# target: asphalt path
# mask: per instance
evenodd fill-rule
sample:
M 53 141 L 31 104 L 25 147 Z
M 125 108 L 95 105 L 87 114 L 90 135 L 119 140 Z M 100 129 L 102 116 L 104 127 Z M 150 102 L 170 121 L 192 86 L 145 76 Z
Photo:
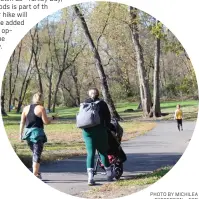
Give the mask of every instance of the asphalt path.
M 196 122 L 187 122 L 189 121 L 183 123 L 183 131 L 178 131 L 175 121 L 161 121 L 157 122 L 157 126 L 152 130 L 143 135 L 137 137 L 133 139 L 122 143 L 122 147 L 125 152 L 127 156 L 127 160 L 124 164 L 124 172 L 122 178 L 129 178 L 133 175 L 150 172 L 163 166 L 174 165 L 180 158 L 186 149 L 187 145 L 188 145 L 194 130 Z M 42 165 L 41 169 L 43 181 L 52 187 L 58 190 L 63 192 L 74 196 L 78 195 L 82 192 L 91 188 L 87 184 L 86 161 L 86 156 L 82 157 L 76 157 Z M 106 182 L 106 176 L 100 173 L 94 177 L 98 187 Z

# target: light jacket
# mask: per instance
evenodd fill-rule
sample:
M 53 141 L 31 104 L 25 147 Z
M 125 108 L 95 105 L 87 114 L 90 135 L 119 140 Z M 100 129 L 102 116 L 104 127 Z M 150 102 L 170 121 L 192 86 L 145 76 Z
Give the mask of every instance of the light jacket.
M 29 142 L 37 143 L 38 141 L 42 141 L 43 143 L 47 142 L 47 138 L 45 133 L 43 129 L 44 128 L 31 127 L 33 128 L 25 128 L 23 137 L 22 138 L 23 140 L 27 140 Z

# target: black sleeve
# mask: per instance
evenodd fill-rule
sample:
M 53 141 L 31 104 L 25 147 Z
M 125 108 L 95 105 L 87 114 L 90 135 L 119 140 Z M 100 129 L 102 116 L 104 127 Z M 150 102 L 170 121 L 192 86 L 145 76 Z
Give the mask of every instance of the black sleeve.
M 111 115 L 107 104 L 105 104 L 107 103 L 103 101 L 102 106 L 102 112 L 104 120 L 104 122 L 107 128 L 108 127 L 109 127 L 111 120 Z

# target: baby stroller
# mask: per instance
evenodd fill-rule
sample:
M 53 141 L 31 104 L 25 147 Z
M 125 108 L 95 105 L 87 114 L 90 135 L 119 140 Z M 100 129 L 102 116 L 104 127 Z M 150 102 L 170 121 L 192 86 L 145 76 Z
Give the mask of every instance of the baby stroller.
M 126 155 L 123 150 L 121 146 L 121 141 L 123 134 L 123 130 L 116 119 L 111 119 L 111 125 L 108 131 L 108 141 L 109 145 L 108 154 L 109 161 L 115 171 L 115 179 L 118 180 L 119 180 L 123 173 L 123 164 L 127 159 Z M 99 152 L 97 152 L 98 154 L 94 170 L 94 175 L 96 175 L 98 171 L 99 167 L 100 168 L 104 171 L 105 171 L 104 165 L 102 163 L 100 157 Z

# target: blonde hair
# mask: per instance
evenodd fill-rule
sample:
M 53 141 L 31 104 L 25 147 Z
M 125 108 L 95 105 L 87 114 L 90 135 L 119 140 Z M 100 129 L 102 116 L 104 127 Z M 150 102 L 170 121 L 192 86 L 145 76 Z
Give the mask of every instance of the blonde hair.
M 38 92 L 33 95 L 33 99 L 32 100 L 33 104 L 38 104 L 43 105 L 44 103 L 44 101 L 42 93 Z
M 181 107 L 180 104 L 177 104 L 176 108 L 180 108 Z

